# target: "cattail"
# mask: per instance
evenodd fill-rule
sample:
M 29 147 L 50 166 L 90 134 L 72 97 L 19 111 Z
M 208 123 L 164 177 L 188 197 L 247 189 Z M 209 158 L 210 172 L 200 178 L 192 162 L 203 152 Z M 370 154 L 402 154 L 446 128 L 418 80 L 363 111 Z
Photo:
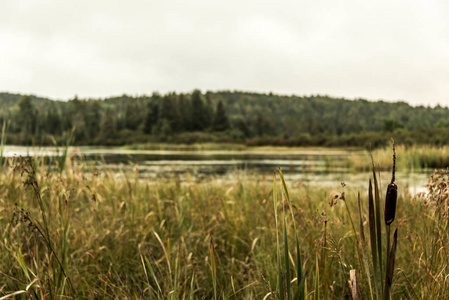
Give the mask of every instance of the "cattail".
M 385 204 L 384 216 L 386 225 L 390 225 L 394 220 L 396 211 L 397 193 L 397 185 L 394 183 L 395 179 L 395 169 L 396 155 L 394 141 L 393 139 L 393 162 L 392 179 L 390 184 L 388 185 L 387 190 Z
M 385 221 L 386 225 L 390 225 L 394 220 L 396 211 L 397 193 L 397 186 L 395 183 L 391 183 L 388 185 L 385 204 L 385 212 L 384 210 Z

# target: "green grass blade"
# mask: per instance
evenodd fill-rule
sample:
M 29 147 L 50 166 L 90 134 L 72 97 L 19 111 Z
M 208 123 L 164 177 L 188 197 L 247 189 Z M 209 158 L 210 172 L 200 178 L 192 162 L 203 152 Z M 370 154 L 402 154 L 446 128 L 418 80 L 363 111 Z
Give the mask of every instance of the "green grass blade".
M 293 209 L 289 195 L 288 189 L 282 172 L 280 168 L 279 167 L 279 171 L 282 184 L 285 197 L 287 200 L 289 207 L 294 227 L 296 244 L 297 258 L 296 265 L 297 263 L 297 274 L 298 284 L 300 281 L 301 276 L 302 278 L 301 262 L 299 244 L 299 239 L 298 241 L 296 222 L 294 216 Z M 287 281 L 287 285 L 288 291 L 287 290 L 288 299 L 290 300 L 291 298 L 291 290 L 289 281 Z M 284 230 L 285 228 L 285 212 L 284 214 Z M 288 261 L 288 255 L 285 260 Z M 285 279 L 289 279 L 289 276 L 288 278 Z
M 371 299 L 374 299 L 373 295 L 373 291 L 372 287 L 370 270 L 367 253 L 366 248 L 366 243 L 364 231 L 361 202 L 360 191 L 358 194 L 358 199 L 359 219 L 359 229 L 361 245 L 363 258 L 365 269 L 366 274 L 369 287 L 369 291 L 370 293 Z
M 418 300 L 419 298 L 415 291 L 415 290 L 412 285 L 409 279 L 403 270 L 399 268 L 396 269 L 401 272 L 405 279 L 407 283 L 409 291 L 409 294 L 413 296 L 414 299 Z
M 315 300 L 319 300 L 320 293 L 319 286 L 320 280 L 319 269 L 318 258 L 316 258 L 316 272 L 315 285 L 314 298 Z
M 388 264 L 386 272 L 385 288 L 384 293 L 384 299 L 386 300 L 390 299 L 391 289 L 393 279 L 394 271 L 395 257 L 397 245 L 397 230 L 396 228 L 394 235 L 392 248 L 389 254 Z
M 278 226 L 277 205 L 277 195 L 276 178 L 276 174 L 274 171 L 273 178 L 273 199 L 275 215 L 276 233 L 276 243 L 277 257 L 278 273 L 278 277 L 279 291 L 280 299 L 283 300 L 285 299 L 284 294 L 284 288 L 282 272 L 281 264 L 280 249 L 279 235 Z
M 285 278 L 286 284 L 287 300 L 291 300 L 291 291 L 290 272 L 289 252 L 288 249 L 288 241 L 287 230 L 285 214 L 284 212 L 284 241 L 285 259 L 284 257 L 285 263 Z
M 149 287 L 151 286 L 149 279 L 149 278 L 145 264 L 144 259 L 142 254 L 139 256 L 141 256 L 141 260 L 142 266 L 143 267 L 147 282 Z M 151 291 L 150 289 L 150 293 L 151 295 Z
M 300 252 L 298 237 L 295 231 L 296 242 L 297 260 L 297 276 L 298 288 L 297 293 L 299 294 L 299 298 L 297 298 L 301 300 L 305 299 L 304 288 L 304 277 L 302 272 L 302 268 Z
M 16 257 L 17 261 L 18 261 L 21 268 L 28 280 L 29 281 L 31 280 L 30 277 L 28 270 L 28 268 L 25 262 L 20 248 L 19 247 Z
M 149 269 L 154 281 L 155 281 L 157 287 L 160 293 L 161 295 L 162 293 L 162 292 L 161 288 L 159 284 L 156 276 L 151 265 L 151 264 L 147 258 L 145 256 L 146 265 L 147 263 L 148 269 Z
M 305 297 L 304 289 L 301 287 L 300 283 L 302 282 L 303 274 L 301 259 L 301 256 L 299 244 L 299 239 L 297 234 L 297 230 L 296 223 L 294 216 L 293 209 L 289 195 L 288 189 L 282 172 L 280 168 L 279 167 L 279 171 L 282 184 L 285 197 L 286 197 L 288 203 L 292 218 L 295 232 L 296 248 L 296 253 L 297 257 L 296 258 L 297 278 L 298 286 L 298 290 L 300 294 L 300 299 L 304 299 Z
M 380 199 L 379 188 L 376 174 L 376 170 L 375 170 L 373 157 L 371 155 L 372 163 L 374 184 L 375 198 L 375 205 L 376 227 L 377 241 L 378 258 L 378 262 L 380 273 L 380 288 L 383 284 L 383 280 L 382 259 L 382 243 L 381 228 L 381 224 L 380 217 L 381 219 Z M 382 294 L 382 299 L 383 297 L 383 290 L 381 287 L 380 290 Z
M 373 194 L 372 183 L 369 179 L 369 190 L 368 194 L 369 204 L 369 225 L 370 233 L 371 251 L 372 257 L 374 278 L 374 282 L 376 294 L 376 298 L 379 299 L 379 286 L 381 286 L 381 283 L 379 283 L 379 276 L 378 272 L 379 268 L 378 263 L 377 252 L 376 231 L 375 216 L 374 199 Z
M 217 290 L 217 278 L 216 265 L 215 252 L 214 247 L 213 240 L 211 237 L 210 248 L 210 252 L 211 266 L 211 270 L 213 282 L 214 295 L 214 299 L 216 300 L 218 299 Z
M 285 197 L 287 199 L 287 203 L 288 203 L 291 214 L 294 227 L 295 231 L 296 232 L 297 232 L 295 219 L 294 216 L 293 209 L 291 203 L 287 186 L 282 172 L 280 168 L 279 167 L 279 171 L 282 184 Z
M 194 291 L 194 274 L 193 272 L 191 281 L 190 285 L 189 300 L 193 300 L 194 298 L 193 299 Z
M 6 142 L 6 137 L 7 125 L 6 120 L 4 120 L 2 128 L 0 143 L 0 168 L 4 167 L 3 166 L 4 158 L 4 146 Z
M 302 278 L 300 282 L 298 284 L 298 289 L 295 294 L 293 298 L 295 300 L 304 300 L 305 298 L 306 291 L 305 282 L 305 278 L 303 275 Z

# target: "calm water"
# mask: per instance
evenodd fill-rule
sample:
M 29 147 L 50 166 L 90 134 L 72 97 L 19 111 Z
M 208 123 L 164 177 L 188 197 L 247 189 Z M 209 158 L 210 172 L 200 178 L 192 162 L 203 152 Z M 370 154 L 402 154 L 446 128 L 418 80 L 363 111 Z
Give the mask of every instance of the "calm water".
M 70 156 L 97 164 L 103 170 L 108 170 L 120 175 L 133 173 L 137 170 L 140 178 L 153 180 L 159 178 L 166 178 L 175 177 L 180 180 L 193 180 L 200 181 L 212 179 L 223 181 L 231 181 L 243 176 L 252 176 L 268 180 L 272 178 L 273 170 L 281 167 L 286 178 L 294 185 L 304 184 L 331 187 L 338 187 L 342 181 L 349 186 L 366 189 L 370 173 L 356 173 L 344 168 L 343 161 L 353 152 L 342 150 L 317 150 L 253 151 L 200 151 L 196 152 L 182 151 L 137 151 L 106 147 L 82 147 L 70 149 Z M 399 186 L 406 187 L 413 193 L 422 191 L 432 170 L 426 170 L 421 172 L 409 173 L 398 173 L 396 177 Z M 10 146 L 5 146 L 4 155 L 8 157 L 31 156 L 57 156 L 62 152 L 55 148 L 33 148 Z M 391 175 L 382 172 L 381 179 L 386 183 Z M 334 167 L 328 167 L 331 160 Z

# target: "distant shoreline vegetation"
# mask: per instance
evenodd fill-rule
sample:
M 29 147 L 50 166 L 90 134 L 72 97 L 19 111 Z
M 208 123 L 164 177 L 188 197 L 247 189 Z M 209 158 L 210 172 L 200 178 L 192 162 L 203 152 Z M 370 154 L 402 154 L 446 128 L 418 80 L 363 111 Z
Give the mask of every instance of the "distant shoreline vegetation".
M 141 144 L 161 143 L 194 145 L 200 143 L 228 144 L 232 147 L 274 146 L 291 147 L 336 147 L 381 148 L 387 146 L 392 136 L 400 144 L 409 146 L 426 144 L 437 146 L 449 144 L 449 108 L 438 106 L 434 107 L 412 106 L 404 102 L 391 103 L 382 101 L 372 102 L 363 99 L 351 100 L 321 96 L 305 97 L 223 91 L 202 93 L 197 89 L 191 93 L 183 94 L 170 93 L 163 95 L 154 92 L 151 96 L 132 97 L 127 95 L 103 99 L 73 99 L 65 102 L 36 97 L 5 93 L 0 93 L 0 124 L 8 124 L 5 138 L 6 144 L 23 145 L 44 145 L 65 144 L 69 136 L 73 145 L 102 145 L 117 146 Z
M 125 146 L 122 148 L 127 150 L 170 151 L 201 151 L 262 152 L 267 153 L 271 152 L 284 153 L 288 155 L 289 151 L 298 152 L 310 150 L 314 150 L 318 153 L 326 151 L 327 147 L 291 147 L 269 146 L 247 146 L 239 144 L 219 144 L 209 143 L 188 145 L 186 144 L 150 143 L 152 144 L 138 144 Z M 397 163 L 396 168 L 401 171 L 408 171 L 428 169 L 445 168 L 449 168 L 449 146 L 411 145 L 413 146 L 398 145 L 396 151 L 400 154 Z M 348 156 L 341 161 L 334 161 L 330 159 L 326 159 L 326 165 L 329 171 L 342 165 L 349 170 L 367 172 L 371 169 L 370 150 L 360 151 L 353 147 L 341 147 L 339 148 L 334 148 L 348 153 Z M 381 171 L 391 171 L 391 150 L 388 146 L 383 148 L 373 149 L 373 156 L 376 157 L 376 167 Z

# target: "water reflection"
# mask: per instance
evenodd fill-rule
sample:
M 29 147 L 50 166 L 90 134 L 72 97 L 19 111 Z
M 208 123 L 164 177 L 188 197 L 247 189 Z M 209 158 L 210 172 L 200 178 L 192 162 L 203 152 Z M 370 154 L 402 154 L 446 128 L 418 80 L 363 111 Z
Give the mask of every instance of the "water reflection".
M 344 167 L 343 161 L 354 151 L 334 150 L 321 150 L 269 151 L 203 151 L 199 152 L 167 151 L 134 151 L 108 147 L 82 147 L 70 149 L 70 154 L 73 158 L 84 160 L 101 167 L 102 171 L 109 171 L 119 174 L 132 174 L 137 170 L 138 177 L 144 180 L 154 180 L 158 178 L 168 178 L 175 177 L 181 181 L 190 180 L 201 181 L 213 179 L 223 181 L 233 181 L 237 178 L 242 176 L 272 180 L 273 170 L 281 167 L 287 180 L 294 185 L 303 185 L 330 187 L 338 187 L 341 182 L 345 182 L 349 187 L 365 190 L 371 175 L 369 172 L 355 173 Z M 397 183 L 399 187 L 407 188 L 412 194 L 422 191 L 432 170 L 424 170 L 419 172 L 398 172 L 397 177 Z M 3 153 L 7 157 L 30 156 L 46 156 L 51 157 L 61 155 L 62 150 L 53 147 L 43 148 L 33 148 L 6 146 Z M 391 178 L 389 173 L 381 173 L 381 184 L 386 186 Z

